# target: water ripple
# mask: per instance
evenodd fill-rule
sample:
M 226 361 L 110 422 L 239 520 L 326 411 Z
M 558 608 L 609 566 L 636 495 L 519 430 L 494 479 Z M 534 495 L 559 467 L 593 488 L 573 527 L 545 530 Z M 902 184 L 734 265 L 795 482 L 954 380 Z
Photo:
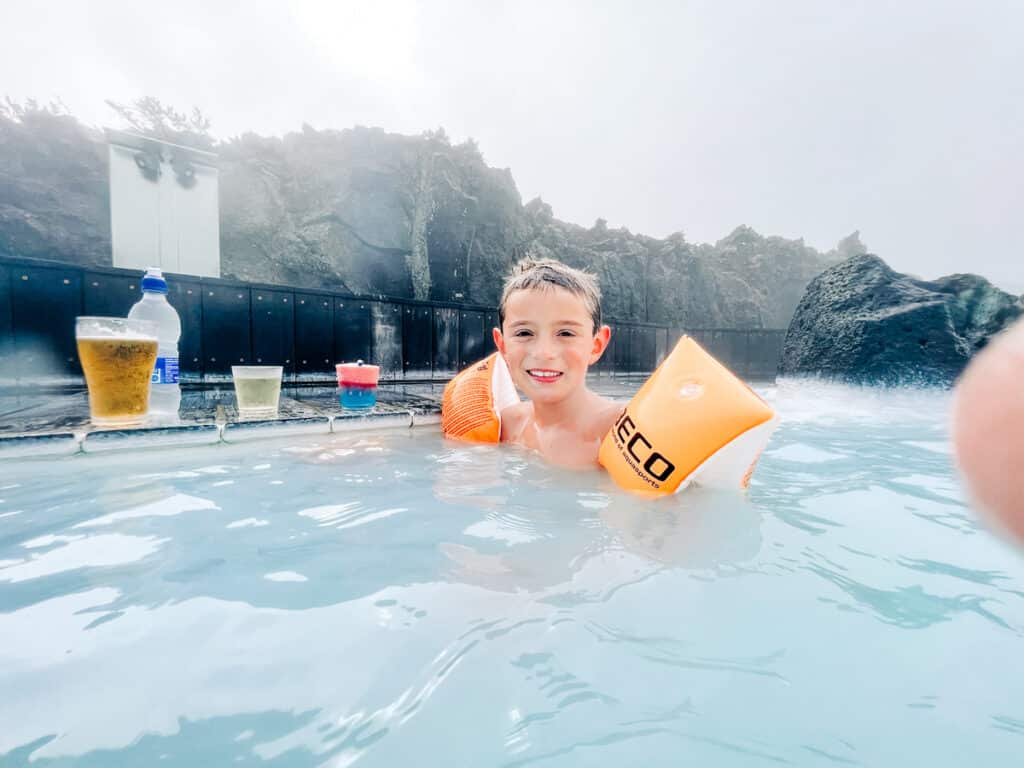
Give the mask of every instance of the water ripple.
M 1005 629 L 1016 631 L 1005 621 L 984 606 L 991 600 L 972 594 L 967 594 L 945 597 L 928 593 L 920 585 L 916 585 L 888 590 L 871 587 L 827 568 L 811 563 L 805 568 L 832 583 L 855 600 L 857 604 L 866 608 L 883 622 L 910 629 L 919 629 L 950 620 L 958 613 L 973 613 Z
M 993 571 L 970 569 L 942 562 L 926 559 L 914 559 L 906 557 L 899 557 L 897 563 L 911 570 L 919 571 L 924 573 L 945 575 L 981 585 L 993 586 L 996 582 L 1009 580 L 1008 574 L 998 571 Z
M 711 657 L 682 653 L 683 643 L 671 637 L 647 637 L 630 634 L 614 628 L 589 621 L 585 626 L 601 642 L 608 642 L 621 644 L 627 647 L 639 657 L 652 662 L 688 669 L 707 671 L 727 671 L 772 678 L 787 683 L 786 678 L 771 667 L 785 656 L 785 650 L 779 650 L 767 655 L 745 658 Z
M 1003 715 L 993 715 L 992 718 L 993 727 L 997 729 L 1024 736 L 1024 720 Z

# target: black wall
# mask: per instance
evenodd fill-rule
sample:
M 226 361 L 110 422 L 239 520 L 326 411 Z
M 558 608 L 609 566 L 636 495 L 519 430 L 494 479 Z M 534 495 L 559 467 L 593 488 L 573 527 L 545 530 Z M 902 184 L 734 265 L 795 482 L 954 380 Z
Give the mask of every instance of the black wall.
M 179 356 L 183 381 L 199 382 L 229 376 L 232 364 L 271 364 L 284 366 L 287 375 L 297 380 L 333 380 L 335 363 L 361 359 L 381 366 L 383 379 L 445 379 L 492 351 L 491 330 L 497 323 L 496 309 L 437 301 L 423 302 L 296 290 L 215 279 L 168 275 L 169 300 L 179 313 L 183 328 Z M 80 315 L 124 316 L 139 297 L 140 270 L 93 269 L 42 261 L 0 258 L 0 383 L 28 384 L 35 381 L 76 380 L 81 374 L 74 342 L 74 319 Z M 648 373 L 656 367 L 683 333 L 688 333 L 738 375 L 750 378 L 770 378 L 775 376 L 785 330 L 688 329 L 612 321 L 612 344 L 596 368 L 599 374 Z

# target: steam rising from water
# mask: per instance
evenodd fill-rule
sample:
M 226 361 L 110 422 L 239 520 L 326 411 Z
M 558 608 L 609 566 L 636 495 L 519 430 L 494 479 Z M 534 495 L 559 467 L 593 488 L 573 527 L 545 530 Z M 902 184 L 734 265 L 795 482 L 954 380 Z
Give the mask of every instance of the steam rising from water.
M 948 454 L 948 392 L 882 391 L 787 380 L 761 390 L 783 417 L 746 497 L 699 490 L 652 503 L 621 492 L 600 473 L 555 469 L 525 451 L 451 443 L 423 430 L 299 439 L 172 452 L 0 465 L 2 520 L 0 563 L 0 684 L 13 695 L 0 698 L 0 762 L 67 758 L 175 765 L 281 758 L 297 765 L 402 765 L 410 754 L 445 754 L 457 732 L 460 754 L 477 765 L 607 764 L 743 766 L 757 760 L 812 766 L 822 758 L 847 764 L 957 765 L 964 753 L 987 765 L 1011 765 L 1019 754 L 1022 689 L 1008 673 L 1024 637 L 1024 560 L 982 529 L 965 501 Z

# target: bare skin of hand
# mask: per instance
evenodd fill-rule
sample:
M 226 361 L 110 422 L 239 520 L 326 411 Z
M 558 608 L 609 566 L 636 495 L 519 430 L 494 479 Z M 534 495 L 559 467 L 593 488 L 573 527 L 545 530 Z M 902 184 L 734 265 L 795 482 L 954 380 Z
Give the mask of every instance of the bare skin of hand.
M 1024 545 L 1024 319 L 1020 321 L 992 341 L 968 366 L 957 388 L 953 419 L 953 437 L 958 463 L 974 499 L 983 511 L 995 518 L 997 525 L 1010 533 Z

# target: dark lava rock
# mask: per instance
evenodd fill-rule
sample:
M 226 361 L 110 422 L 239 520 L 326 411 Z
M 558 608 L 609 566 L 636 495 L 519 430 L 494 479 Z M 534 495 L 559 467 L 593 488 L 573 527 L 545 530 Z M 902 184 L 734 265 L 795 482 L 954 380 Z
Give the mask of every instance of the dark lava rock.
M 949 386 L 962 371 L 973 354 L 1024 311 L 1021 300 L 1001 290 L 980 276 L 962 273 L 927 282 L 894 271 L 877 256 L 866 254 L 852 257 L 828 269 L 810 282 L 788 329 L 779 370 L 781 375 L 811 375 L 863 384 Z
M 507 269 L 522 256 L 553 257 L 598 274 L 603 292 L 603 311 L 608 319 L 656 322 L 680 328 L 785 328 L 808 282 L 825 267 L 865 249 L 854 233 L 832 251 L 823 254 L 797 240 L 763 236 L 743 226 L 713 245 L 688 243 L 681 232 L 659 239 L 608 226 L 602 219 L 589 228 L 558 220 L 550 206 L 538 198 L 524 204 L 509 170 L 490 167 L 473 141 L 453 145 L 442 130 L 409 137 L 373 128 L 319 131 L 307 127 L 279 138 L 247 134 L 207 147 L 219 155 L 221 270 L 225 278 L 306 288 L 496 306 Z M 112 264 L 106 143 L 102 134 L 70 116 L 33 108 L 0 112 L 0 256 L 54 259 L 92 267 Z
M 111 264 L 109 189 L 107 147 L 97 134 L 70 116 L 54 114 L 45 110 L 27 110 L 19 121 L 0 116 L 0 255 L 51 259 L 85 265 Z

